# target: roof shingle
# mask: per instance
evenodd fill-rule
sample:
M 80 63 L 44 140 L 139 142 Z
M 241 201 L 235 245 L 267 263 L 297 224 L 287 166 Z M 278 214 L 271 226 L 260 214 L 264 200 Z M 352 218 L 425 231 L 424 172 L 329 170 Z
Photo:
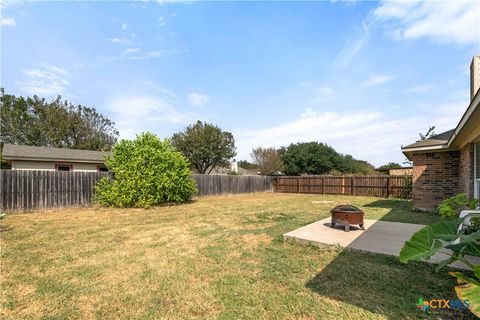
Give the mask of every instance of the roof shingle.
M 21 145 L 5 144 L 3 147 L 3 159 L 8 160 L 23 160 L 56 161 L 85 162 L 103 163 L 105 161 L 105 157 L 111 155 L 111 152 L 72 149 L 64 148 L 60 148 L 42 147 Z
M 423 147 L 427 147 L 446 144 L 448 143 L 448 141 L 456 129 L 452 129 L 445 132 L 436 135 L 424 140 L 418 141 L 415 143 L 406 146 L 402 146 L 402 149 L 418 148 Z

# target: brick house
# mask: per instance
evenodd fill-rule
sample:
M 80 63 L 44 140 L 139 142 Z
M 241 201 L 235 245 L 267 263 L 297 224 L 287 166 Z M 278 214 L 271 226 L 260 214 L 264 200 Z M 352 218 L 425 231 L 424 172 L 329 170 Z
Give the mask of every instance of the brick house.
M 427 211 L 434 211 L 441 201 L 462 192 L 471 197 L 480 198 L 480 90 L 480 56 L 475 56 L 472 61 L 471 68 L 471 96 L 470 103 L 466 111 L 455 128 L 432 137 L 406 146 L 402 146 L 402 151 L 413 164 L 413 204 L 415 208 Z

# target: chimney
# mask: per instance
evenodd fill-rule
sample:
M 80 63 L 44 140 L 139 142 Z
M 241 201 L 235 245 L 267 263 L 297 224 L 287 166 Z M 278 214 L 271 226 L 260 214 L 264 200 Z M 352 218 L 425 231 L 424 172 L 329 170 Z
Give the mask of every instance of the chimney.
M 471 102 L 479 89 L 480 87 L 480 56 L 478 55 L 473 57 L 470 68 L 470 80 L 471 98 Z
M 238 163 L 234 158 L 233 160 L 230 164 L 230 171 L 234 173 L 238 174 Z

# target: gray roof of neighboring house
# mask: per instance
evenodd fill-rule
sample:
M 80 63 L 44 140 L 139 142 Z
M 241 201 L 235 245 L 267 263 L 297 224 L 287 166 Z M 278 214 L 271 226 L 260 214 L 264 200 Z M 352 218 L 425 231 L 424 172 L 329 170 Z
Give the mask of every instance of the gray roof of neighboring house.
M 111 155 L 111 152 L 84 150 L 61 148 L 42 147 L 10 144 L 5 144 L 3 147 L 3 159 L 8 160 L 19 160 L 42 161 L 57 161 L 80 162 L 85 162 L 102 163 L 105 161 L 105 157 Z
M 427 147 L 446 144 L 452 135 L 454 133 L 455 129 L 451 129 L 451 130 L 438 134 L 427 139 L 423 140 L 417 142 L 406 146 L 402 146 L 402 149 L 418 148 L 423 147 Z

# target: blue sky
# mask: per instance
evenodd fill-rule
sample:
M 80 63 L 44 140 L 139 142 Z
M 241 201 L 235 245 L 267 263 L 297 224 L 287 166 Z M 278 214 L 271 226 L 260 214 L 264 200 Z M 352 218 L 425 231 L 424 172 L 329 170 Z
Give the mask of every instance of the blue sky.
M 250 160 L 249 154 L 252 147 L 277 147 L 301 140 L 327 142 L 339 151 L 378 165 L 392 161 L 404 161 L 400 146 L 413 142 L 431 125 L 436 125 L 438 132 L 454 128 L 469 103 L 469 66 L 472 56 L 480 53 L 480 4 L 476 2 L 372 2 L 350 1 L 320 2 L 17 2 L 1 1 L 1 85 L 9 93 L 20 95 L 37 95 L 51 98 L 60 93 L 72 102 L 94 107 L 115 121 L 123 138 L 133 138 L 138 132 L 151 131 L 162 137 L 168 137 L 198 119 L 216 124 L 235 135 L 239 159 Z

